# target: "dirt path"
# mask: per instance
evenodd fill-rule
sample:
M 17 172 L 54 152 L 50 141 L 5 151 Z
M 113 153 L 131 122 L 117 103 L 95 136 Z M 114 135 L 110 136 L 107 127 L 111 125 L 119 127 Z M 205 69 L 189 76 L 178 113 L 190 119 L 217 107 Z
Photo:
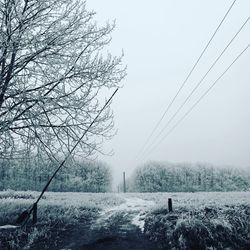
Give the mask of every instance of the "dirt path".
M 75 232 L 74 238 L 72 239 L 70 244 L 65 245 L 62 249 L 97 250 L 123 250 L 127 249 L 146 250 L 158 249 L 143 235 L 144 219 L 147 212 L 154 204 L 152 201 L 148 201 L 134 197 L 130 198 L 125 198 L 125 203 L 115 207 L 109 208 L 101 212 L 96 221 L 92 223 L 89 228 L 78 228 Z
M 138 227 L 142 230 L 143 230 L 144 226 L 144 222 L 145 216 L 148 210 L 154 205 L 154 201 L 149 201 L 134 197 L 129 197 L 131 198 L 125 198 L 125 202 L 118 206 L 111 208 L 109 208 L 101 212 L 99 219 L 98 219 L 93 227 L 98 227 L 102 226 L 107 227 L 110 220 L 111 219 L 115 216 L 119 216 L 122 214 L 124 218 L 130 219 L 130 224 L 134 225 Z

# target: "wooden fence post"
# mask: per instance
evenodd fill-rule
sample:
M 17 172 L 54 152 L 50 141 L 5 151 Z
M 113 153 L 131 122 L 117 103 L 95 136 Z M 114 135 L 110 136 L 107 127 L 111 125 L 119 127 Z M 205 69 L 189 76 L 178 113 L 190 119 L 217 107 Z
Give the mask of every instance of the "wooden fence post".
M 33 224 L 36 224 L 37 222 L 37 203 L 34 203 L 33 208 L 33 221 L 32 219 Z
M 169 212 L 172 212 L 173 211 L 172 204 L 172 200 L 170 197 L 168 200 L 168 208 Z

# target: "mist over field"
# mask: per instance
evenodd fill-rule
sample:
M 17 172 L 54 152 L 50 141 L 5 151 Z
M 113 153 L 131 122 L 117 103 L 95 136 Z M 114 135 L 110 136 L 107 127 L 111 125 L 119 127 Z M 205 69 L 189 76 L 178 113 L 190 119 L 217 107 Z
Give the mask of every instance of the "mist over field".
M 160 249 L 187 250 L 250 250 L 250 105 L 249 100 L 250 2 L 233 0 L 209 1 L 131 0 L 123 1 L 71 0 L 0 0 L 0 250 L 133 250 L 155 250 Z

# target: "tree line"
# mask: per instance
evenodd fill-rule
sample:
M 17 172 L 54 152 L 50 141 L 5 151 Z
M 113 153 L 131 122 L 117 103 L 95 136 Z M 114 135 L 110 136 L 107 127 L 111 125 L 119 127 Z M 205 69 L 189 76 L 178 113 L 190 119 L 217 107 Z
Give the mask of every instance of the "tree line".
M 67 165 L 59 171 L 50 185 L 48 191 L 56 191 L 87 192 L 110 192 L 112 185 L 112 175 L 109 166 L 103 162 L 78 160 L 79 161 L 70 161 Z M 0 160 L 0 190 L 5 190 L 9 189 L 16 190 L 30 190 L 41 191 L 51 176 L 58 165 L 49 161 L 46 163 L 39 161 L 35 157 L 23 161 L 17 160 Z
M 216 167 L 210 164 L 200 163 L 195 164 L 183 163 L 176 164 L 156 162 L 149 162 L 136 169 L 130 178 L 127 183 L 128 191 L 135 192 L 183 192 L 206 191 L 245 191 L 250 189 L 250 173 L 246 170 L 227 167 Z

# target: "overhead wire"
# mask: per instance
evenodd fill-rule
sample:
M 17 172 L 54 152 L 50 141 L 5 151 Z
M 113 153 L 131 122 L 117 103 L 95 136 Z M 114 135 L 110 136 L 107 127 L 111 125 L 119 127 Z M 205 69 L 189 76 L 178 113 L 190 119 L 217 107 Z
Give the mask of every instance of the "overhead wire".
M 238 30 L 233 37 L 215 60 L 201 79 L 194 87 L 190 93 L 182 103 L 174 114 L 173 114 L 165 125 L 157 135 L 149 146 L 148 148 L 151 148 L 152 146 L 162 134 L 168 127 L 176 116 L 182 109 L 195 92 L 198 88 L 203 82 L 204 80 L 214 67 L 230 46 L 232 43 L 240 33 L 249 21 L 250 19 L 250 17 L 249 16 Z M 148 150 L 145 150 L 144 154 L 146 154 Z
M 175 95 L 167 107 L 160 119 L 156 124 L 146 141 L 143 145 L 137 156 L 137 157 L 142 153 L 143 153 L 145 148 L 148 144 L 150 140 L 166 115 L 169 110 L 184 87 L 186 83 L 189 79 L 195 69 L 206 51 L 223 23 L 230 12 L 234 5 L 237 0 L 234 0 L 223 17 L 219 24 L 215 30 L 213 34 L 206 45 L 202 51 L 200 55 L 191 69 L 187 76 L 183 82 Z
M 191 107 L 175 124 L 161 140 L 152 148 L 150 150 L 148 153 L 148 155 L 152 153 L 166 138 L 166 137 L 170 135 L 179 124 L 188 116 L 191 112 L 201 101 L 211 90 L 218 82 L 228 71 L 233 65 L 247 50 L 250 46 L 250 42 L 233 61 L 223 72 L 213 83 L 202 95 Z

